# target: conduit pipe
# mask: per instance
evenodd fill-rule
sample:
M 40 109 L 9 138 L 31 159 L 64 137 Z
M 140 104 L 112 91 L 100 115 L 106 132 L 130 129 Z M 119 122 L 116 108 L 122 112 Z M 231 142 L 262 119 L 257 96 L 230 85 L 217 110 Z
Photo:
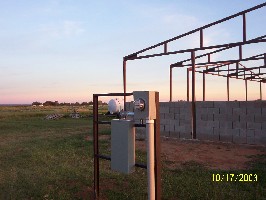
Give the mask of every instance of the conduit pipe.
M 147 155 L 147 167 L 148 185 L 148 199 L 150 200 L 154 200 L 155 198 L 155 165 L 154 161 L 155 157 L 154 146 L 154 120 L 150 120 L 149 118 L 146 118 L 146 129 Z

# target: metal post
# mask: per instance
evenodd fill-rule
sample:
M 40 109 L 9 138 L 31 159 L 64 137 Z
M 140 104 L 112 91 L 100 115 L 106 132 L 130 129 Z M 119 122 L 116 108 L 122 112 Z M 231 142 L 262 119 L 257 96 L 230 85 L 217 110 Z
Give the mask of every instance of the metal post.
M 189 78 L 189 70 L 187 67 L 187 101 L 189 101 L 189 81 L 190 83 Z
M 239 60 L 242 60 L 242 45 L 240 45 L 239 48 Z
M 172 102 L 172 68 L 170 65 L 170 102 Z
M 229 101 L 229 93 L 230 95 L 229 90 L 229 76 L 227 74 L 227 101 Z
M 200 48 L 203 48 L 203 29 L 200 29 Z
M 196 139 L 196 107 L 195 100 L 196 102 L 195 92 L 196 88 L 195 87 L 195 51 L 193 51 L 191 52 L 192 70 L 192 139 Z
M 203 101 L 205 101 L 205 73 L 203 71 Z
M 244 12 L 243 15 L 243 42 L 246 42 L 246 16 Z
M 154 123 L 155 129 L 154 128 L 155 134 L 154 132 L 155 136 L 154 138 L 155 146 L 154 144 L 155 148 L 155 194 L 156 200 L 161 200 L 161 152 L 160 133 L 160 113 L 159 96 L 159 92 L 156 92 L 155 94 L 156 112 L 156 119 Z
M 167 43 L 164 43 L 164 53 L 167 53 Z
M 248 97 L 247 91 L 248 93 L 247 84 L 247 80 L 245 78 L 245 85 L 246 97 L 246 102 Z
M 260 100 L 262 100 L 262 83 L 260 81 Z
M 126 60 L 124 57 L 123 62 L 123 85 L 124 93 L 126 93 Z M 126 107 L 126 96 L 124 96 L 124 110 Z
M 99 152 L 98 143 L 98 97 L 97 95 L 93 95 L 93 135 L 94 153 L 94 199 L 99 199 L 99 160 L 98 156 Z

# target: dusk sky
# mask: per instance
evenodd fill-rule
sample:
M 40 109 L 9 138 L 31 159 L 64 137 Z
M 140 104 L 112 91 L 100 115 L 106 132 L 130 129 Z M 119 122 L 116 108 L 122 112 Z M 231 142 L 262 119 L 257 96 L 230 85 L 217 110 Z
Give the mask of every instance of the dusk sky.
M 0 0 L 0 69 L 1 73 L 0 84 L 0 104 L 43 102 L 47 100 L 63 102 L 76 102 L 91 101 L 93 93 L 122 92 L 122 62 L 124 56 L 186 32 L 249 8 L 264 2 L 257 0 L 225 0 L 221 1 L 201 0 L 180 1 L 173 0 L 137 1 L 128 1 L 116 0 L 112 1 L 102 0 L 97 1 L 83 0 L 10 0 L 6 1 Z M 158 90 L 162 101 L 169 101 L 169 65 L 189 56 L 185 55 L 176 55 L 150 59 L 128 61 L 128 83 L 127 88 L 128 92 L 139 90 Z M 220 44 L 241 41 L 241 19 L 239 18 L 234 21 L 221 26 L 211 29 L 206 32 L 205 44 Z M 265 34 L 266 9 L 265 7 L 247 16 L 248 40 Z M 206 96 L 208 100 L 226 100 L 226 78 L 217 78 L 206 76 L 207 91 Z M 186 100 L 186 70 L 174 70 L 174 100 Z M 245 96 L 244 81 L 232 81 L 231 99 L 243 100 Z M 177 50 L 195 47 L 199 44 L 195 36 L 181 41 L 177 47 L 169 47 Z M 259 99 L 259 83 L 249 83 L 249 100 Z M 244 49 L 244 56 L 265 52 L 264 44 L 255 49 L 251 47 Z M 202 99 L 201 75 L 197 75 L 197 101 Z M 263 84 L 263 99 L 266 100 L 266 84 Z M 217 55 L 215 59 L 220 60 L 226 55 Z

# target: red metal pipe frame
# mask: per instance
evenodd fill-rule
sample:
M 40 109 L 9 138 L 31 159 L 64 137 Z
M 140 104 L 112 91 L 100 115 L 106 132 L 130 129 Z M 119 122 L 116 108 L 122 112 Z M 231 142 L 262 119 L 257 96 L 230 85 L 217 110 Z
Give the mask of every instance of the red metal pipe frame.
M 94 156 L 94 199 L 99 199 L 99 158 L 97 155 L 99 154 L 98 141 L 98 97 L 97 95 L 93 95 L 93 132 Z
M 249 12 L 250 12 L 263 7 L 266 6 L 266 3 L 261 3 L 263 4 L 260 4 L 251 8 L 235 14 L 224 18 L 220 20 L 216 21 L 201 27 L 188 32 L 177 36 L 159 43 L 155 45 L 149 47 L 141 50 L 132 54 L 131 54 L 126 57 L 134 57 L 138 54 L 142 53 L 149 50 L 160 46 L 170 42 L 174 41 L 183 37 L 197 32 L 215 25 L 226 21 L 242 15 L 242 16 Z M 245 17 L 243 17 L 243 30 L 245 29 L 246 31 L 246 27 L 244 27 L 246 23 L 245 22 Z M 243 33 L 244 35 L 244 30 Z
M 161 152 L 160 133 L 160 113 L 159 96 L 159 92 L 156 92 L 155 95 L 156 113 L 155 128 L 155 138 L 154 136 L 155 142 L 154 146 L 155 150 L 155 200 L 161 200 Z
M 205 101 L 205 73 L 203 71 L 203 101 Z
M 170 102 L 172 102 L 172 67 L 170 67 Z
M 246 94 L 245 92 L 246 96 L 246 102 L 248 98 L 248 91 L 247 84 L 247 80 L 245 80 L 245 88 Z
M 123 88 L 125 94 L 126 92 L 126 61 L 127 60 L 123 59 Z M 126 96 L 124 96 L 124 110 L 126 107 Z
M 190 76 L 189 73 L 189 71 L 191 70 L 187 69 L 187 101 L 189 101 L 189 81 L 190 83 L 189 79 L 190 77 L 188 76 Z
M 192 139 L 196 139 L 196 101 L 195 103 L 196 99 L 195 92 L 196 91 L 195 84 L 195 51 L 192 51 L 191 54 L 191 59 L 192 63 L 191 61 L 192 67 Z

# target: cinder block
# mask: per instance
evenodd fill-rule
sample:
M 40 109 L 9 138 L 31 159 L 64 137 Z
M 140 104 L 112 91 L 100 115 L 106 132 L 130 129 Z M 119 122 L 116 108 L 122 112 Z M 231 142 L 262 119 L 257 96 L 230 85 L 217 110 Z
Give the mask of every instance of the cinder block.
M 163 132 L 164 130 L 164 125 L 161 124 L 160 127 L 160 132 Z
M 179 120 L 171 119 L 170 121 L 170 125 L 177 125 L 178 127 L 179 123 Z
M 161 131 L 160 134 L 162 136 L 170 137 L 169 136 L 169 131 Z
M 234 121 L 233 122 L 233 128 L 236 129 L 246 129 L 247 127 L 247 123 L 246 122 Z
M 225 115 L 229 114 L 232 114 L 232 110 L 234 109 L 230 108 L 224 107 L 226 108 L 220 108 L 220 110 L 219 114 L 227 114 Z
M 254 115 L 240 115 L 240 121 L 243 122 L 241 121 L 250 122 L 254 122 L 255 121 L 254 117 L 255 119 Z
M 192 113 L 190 112 L 192 111 L 186 108 L 181 107 L 180 110 L 180 114 Z
M 202 140 L 212 140 L 212 134 L 211 134 L 197 133 L 197 139 Z
M 175 113 L 175 107 L 170 107 L 169 110 L 170 113 Z
M 170 124 L 170 120 L 168 119 L 161 119 L 160 122 L 160 124 L 165 125 L 169 125 Z
M 247 115 L 250 115 L 261 114 L 262 110 L 261 108 L 248 107 L 247 110 Z
M 246 130 L 247 137 L 254 137 L 255 135 L 255 131 L 253 130 Z
M 174 119 L 174 113 L 165 113 L 164 115 L 165 119 L 170 119 L 168 120 L 173 119 Z
M 198 101 L 200 102 L 196 102 L 196 107 L 203 108 L 213 108 L 214 106 L 214 102 L 212 101 Z
M 179 138 L 180 137 L 179 132 L 175 131 L 176 132 L 170 132 L 169 135 L 171 138 Z
M 191 115 L 187 113 L 188 114 L 180 114 L 180 120 L 191 120 Z
M 262 145 L 266 146 L 266 137 L 258 137 L 260 138 L 255 137 L 254 140 L 255 140 L 255 144 L 258 145 Z
M 248 122 L 247 123 L 247 129 L 257 129 L 261 130 L 262 129 L 261 124 L 262 123 Z
M 266 108 L 263 107 L 262 110 L 262 116 L 266 116 Z
M 213 121 L 214 119 L 214 114 L 208 114 L 208 121 Z
M 224 101 L 214 101 L 214 107 L 217 108 L 226 108 L 226 102 Z
M 207 125 L 207 121 L 199 120 L 196 121 L 196 126 L 199 127 L 206 127 Z
M 208 114 L 207 113 L 205 114 L 201 114 L 200 120 L 201 119 L 203 121 L 208 121 Z
M 240 136 L 240 129 L 228 129 L 227 132 L 227 134 L 229 134 L 233 136 Z
M 170 108 L 168 107 L 160 107 L 160 113 L 169 113 L 170 112 Z
M 180 114 L 176 114 L 175 112 L 174 117 L 174 119 L 179 120 L 180 120 Z
M 266 132 L 262 130 L 255 130 L 255 134 L 254 132 L 255 137 L 259 138 L 262 137 L 266 137 Z
M 233 136 L 231 135 L 220 135 L 220 141 L 225 142 L 233 142 Z
M 160 113 L 160 119 L 165 119 L 165 118 L 164 115 L 165 117 L 164 113 Z
M 255 137 L 247 137 L 247 144 L 255 144 Z
M 174 124 L 170 124 L 169 132 L 170 130 L 170 132 L 174 132 L 175 130 L 175 125 Z
M 160 108 L 163 107 L 169 107 L 169 102 L 160 102 L 159 104 Z
M 217 121 L 215 120 L 220 121 L 225 121 L 226 119 L 226 114 L 214 114 L 214 120 Z
M 180 108 L 179 107 L 175 107 L 174 110 L 174 111 L 175 114 L 179 114 L 180 112 Z
M 207 127 L 210 127 L 215 128 L 213 127 L 219 128 L 220 126 L 220 125 L 219 121 L 207 121 Z
M 239 108 L 240 106 L 240 102 L 238 101 L 227 101 L 226 103 L 226 107 L 229 108 Z
M 169 132 L 170 130 L 170 126 L 171 125 L 167 124 L 165 125 L 164 126 L 164 131 Z
M 240 144 L 246 144 L 247 142 L 247 138 L 245 137 L 237 136 L 233 136 L 233 143 Z
M 169 106 L 170 108 L 174 108 L 175 106 L 175 102 L 169 102 Z
M 247 113 L 246 108 L 233 108 L 232 112 L 234 113 L 232 114 L 242 115 L 246 115 Z
M 189 139 L 193 138 L 192 137 L 191 132 L 180 132 L 180 138 Z
M 247 137 L 247 130 L 245 129 L 240 129 L 239 132 L 239 136 L 242 137 Z
M 265 131 L 266 131 L 266 122 L 265 120 L 262 124 L 261 122 L 262 130 Z
M 231 121 L 220 121 L 220 127 L 218 128 L 223 129 L 232 129 L 233 127 L 232 123 L 233 124 Z
M 208 108 L 207 111 L 208 114 L 219 114 L 219 108 Z
M 259 116 L 257 113 L 254 115 L 254 122 L 259 123 L 264 123 L 262 122 L 266 121 L 266 115 L 265 117 L 260 114 Z

